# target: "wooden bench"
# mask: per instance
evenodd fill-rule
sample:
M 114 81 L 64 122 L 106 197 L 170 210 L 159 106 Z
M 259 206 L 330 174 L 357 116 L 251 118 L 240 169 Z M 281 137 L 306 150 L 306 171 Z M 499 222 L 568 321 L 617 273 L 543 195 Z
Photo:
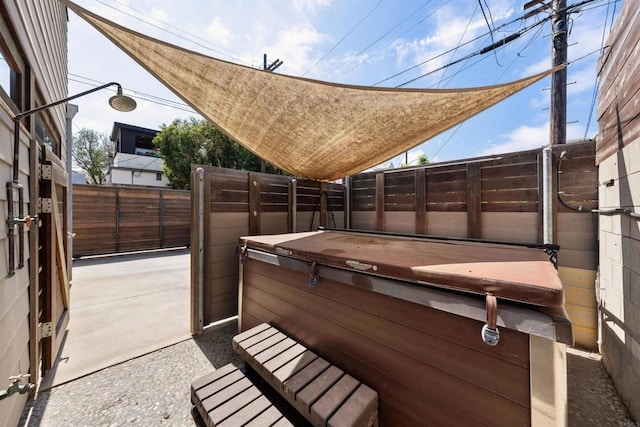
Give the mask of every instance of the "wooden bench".
M 378 426 L 377 393 L 357 380 L 268 324 L 262 324 L 233 337 L 233 348 L 251 368 L 314 426 Z M 233 365 L 227 365 L 192 383 L 192 400 L 200 415 L 208 426 L 255 425 L 291 425 L 278 409 Z

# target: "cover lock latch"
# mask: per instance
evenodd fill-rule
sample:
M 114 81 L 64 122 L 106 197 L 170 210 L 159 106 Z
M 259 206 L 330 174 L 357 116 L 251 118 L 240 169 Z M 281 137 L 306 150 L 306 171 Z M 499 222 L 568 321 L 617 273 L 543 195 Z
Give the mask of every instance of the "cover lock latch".
M 495 296 L 487 292 L 486 297 L 486 323 L 483 327 L 481 333 L 482 340 L 487 344 L 491 346 L 494 346 L 498 344 L 500 335 L 497 326 L 497 300 Z
M 308 282 L 309 288 L 315 288 L 317 284 L 318 279 L 317 274 L 317 266 L 316 262 L 312 262 L 309 273 L 309 280 Z
M 241 264 L 245 264 L 247 256 L 247 246 L 245 243 L 240 249 L 240 253 L 241 257 L 240 260 Z

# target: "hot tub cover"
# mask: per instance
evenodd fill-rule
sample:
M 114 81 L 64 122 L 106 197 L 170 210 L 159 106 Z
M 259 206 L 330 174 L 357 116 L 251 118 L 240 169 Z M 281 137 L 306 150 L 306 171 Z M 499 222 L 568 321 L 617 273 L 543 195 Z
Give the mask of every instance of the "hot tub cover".
M 355 233 L 332 231 L 311 232 L 263 236 L 253 236 L 240 238 L 248 247 L 321 264 L 432 286 L 480 294 L 490 293 L 499 298 L 550 308 L 562 308 L 564 303 L 563 287 L 556 270 L 545 252 L 541 249 L 503 244 L 387 236 L 378 234 Z
M 260 157 L 296 176 L 319 180 L 331 180 L 351 175 L 381 163 L 400 154 L 484 110 L 552 73 L 555 69 L 506 84 L 476 88 L 442 90 L 379 88 L 336 84 L 272 73 L 227 62 L 184 49 L 133 31 L 94 14 L 67 0 L 59 0 L 108 38 L 193 108 L 236 141 Z

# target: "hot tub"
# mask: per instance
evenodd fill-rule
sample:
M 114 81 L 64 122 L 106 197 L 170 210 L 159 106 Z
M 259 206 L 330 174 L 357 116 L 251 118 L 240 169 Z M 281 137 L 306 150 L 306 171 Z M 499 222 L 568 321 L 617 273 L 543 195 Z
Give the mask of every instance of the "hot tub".
M 264 322 L 272 324 L 378 392 L 380 424 L 390 426 L 431 425 L 562 425 L 566 423 L 566 344 L 572 344 L 571 326 L 566 315 L 562 285 L 547 253 L 541 249 L 521 246 L 337 231 L 315 232 L 241 238 L 241 262 L 239 294 L 239 327 L 241 332 Z

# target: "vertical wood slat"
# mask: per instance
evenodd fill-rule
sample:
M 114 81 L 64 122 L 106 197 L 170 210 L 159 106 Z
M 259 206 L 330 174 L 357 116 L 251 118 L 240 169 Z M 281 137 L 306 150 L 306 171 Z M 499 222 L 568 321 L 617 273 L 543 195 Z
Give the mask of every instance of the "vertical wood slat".
M 481 238 L 481 172 L 480 163 L 469 163 L 467 166 L 467 235 L 471 238 Z
M 115 192 L 115 242 L 116 252 L 120 252 L 120 240 L 119 236 L 120 224 L 120 200 L 119 189 L 120 188 L 116 187 Z
M 297 230 L 297 179 L 292 179 L 288 184 L 288 233 L 295 233 Z
M 343 190 L 344 218 L 344 229 L 351 229 L 352 219 L 352 176 L 345 177 L 345 186 Z
M 163 191 L 159 189 L 159 240 L 160 248 L 164 248 L 164 208 L 163 203 L 164 205 Z
M 190 321 L 190 329 L 192 334 L 197 334 L 201 332 L 202 328 L 200 312 L 200 308 L 204 302 L 200 300 L 200 282 L 204 279 L 201 275 L 201 268 L 203 268 L 201 261 L 201 250 L 203 256 L 205 249 L 201 240 L 201 230 L 204 235 L 203 219 L 200 215 L 200 210 L 202 206 L 200 194 L 204 190 L 200 174 L 196 171 L 191 172 L 191 181 L 190 188 L 192 189 L 191 206 L 191 219 L 190 240 L 191 250 L 190 263 L 191 277 L 190 308 L 191 312 Z M 203 211 L 207 212 L 208 208 Z
M 249 235 L 261 235 L 260 218 L 260 199 L 261 195 L 260 180 L 260 173 L 249 173 Z
M 41 344 L 38 338 L 38 328 L 40 307 L 39 294 L 39 226 L 37 222 L 32 224 L 29 233 L 29 307 L 30 341 L 29 345 L 30 361 L 30 382 L 38 384 L 40 380 L 40 372 L 38 368 L 40 364 L 41 354 Z M 32 214 L 37 214 L 39 183 L 37 169 L 39 166 L 39 143 L 35 140 L 31 140 L 29 158 L 30 169 L 29 190 L 29 209 Z
M 212 275 L 210 257 L 209 247 L 211 249 L 212 239 L 216 235 L 211 232 L 212 228 L 211 217 L 211 196 L 213 176 L 209 175 L 205 172 L 203 181 L 204 189 L 204 216 L 203 221 L 204 225 L 203 248 L 204 252 L 203 261 L 204 265 L 202 270 L 204 287 L 200 296 L 202 298 L 201 305 L 203 308 L 201 321 L 204 325 L 208 324 L 212 321 L 210 310 L 207 309 L 211 294 L 213 290 L 208 285 L 212 280 Z
M 385 213 L 384 196 L 385 178 L 383 173 L 377 173 L 376 176 L 375 208 L 376 216 L 376 231 L 384 231 L 384 223 Z
M 43 293 L 42 322 L 51 322 L 55 324 L 53 303 L 54 295 L 54 280 L 55 252 L 52 243 L 55 242 L 55 230 L 53 224 L 53 213 L 39 213 L 39 217 L 43 219 L 42 231 L 43 237 L 43 264 L 42 269 L 44 286 Z M 45 373 L 52 368 L 55 357 L 52 353 L 55 332 L 57 328 L 53 327 L 51 337 L 43 338 L 42 343 L 43 348 L 42 355 L 42 372 Z M 45 198 L 52 198 L 53 185 L 52 180 L 42 180 L 40 184 L 40 197 Z M 50 164 L 50 162 L 43 162 L 43 164 Z
M 321 181 L 320 186 L 320 226 L 327 227 L 327 202 L 328 196 L 326 192 L 326 183 Z
M 427 234 L 426 202 L 427 195 L 426 192 L 426 169 L 415 169 L 415 195 L 416 217 L 415 232 L 418 234 Z

